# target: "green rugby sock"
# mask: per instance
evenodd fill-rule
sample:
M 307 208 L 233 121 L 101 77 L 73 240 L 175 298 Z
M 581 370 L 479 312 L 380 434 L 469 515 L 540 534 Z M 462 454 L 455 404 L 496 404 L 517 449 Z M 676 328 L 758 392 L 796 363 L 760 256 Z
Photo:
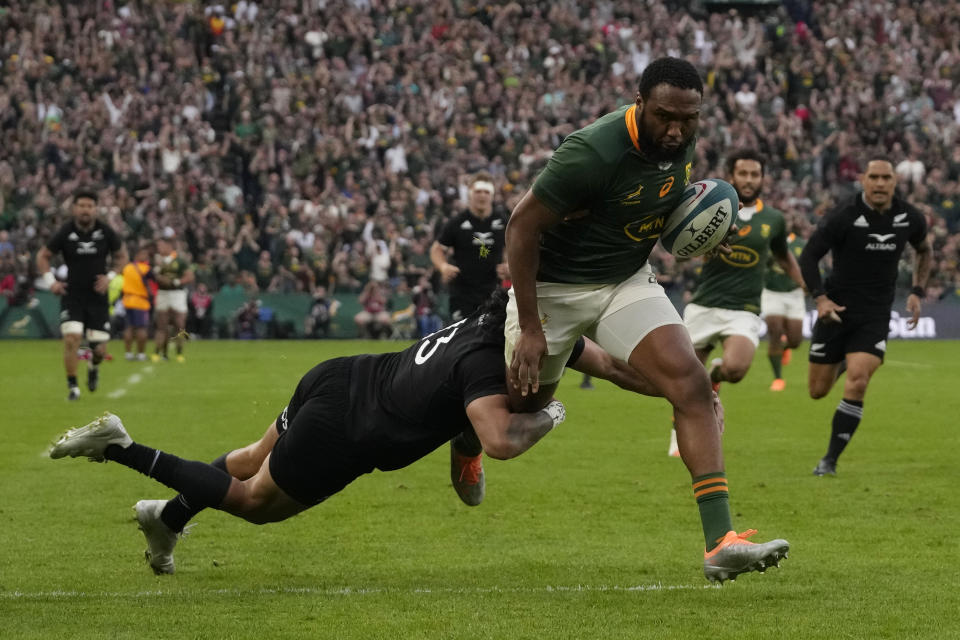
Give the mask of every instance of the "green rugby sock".
M 693 484 L 694 494 L 699 508 L 707 552 L 712 550 L 727 533 L 733 529 L 729 505 L 729 496 L 727 482 L 724 472 L 716 472 L 693 478 Z
M 768 358 L 770 362 L 774 372 L 775 378 L 780 379 L 782 378 L 782 354 L 780 355 L 769 355 Z

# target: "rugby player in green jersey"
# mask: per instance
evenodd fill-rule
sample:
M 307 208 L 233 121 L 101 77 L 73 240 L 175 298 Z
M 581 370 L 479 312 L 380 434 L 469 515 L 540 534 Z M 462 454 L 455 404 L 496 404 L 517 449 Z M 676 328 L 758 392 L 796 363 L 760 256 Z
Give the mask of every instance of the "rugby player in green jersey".
M 799 346 L 803 337 L 802 331 L 803 319 L 806 311 L 804 291 L 792 280 L 775 260 L 770 260 L 761 297 L 761 315 L 766 322 L 768 335 L 768 357 L 774 373 L 774 379 L 770 387 L 770 391 L 782 391 L 785 387 L 785 382 L 782 376 L 782 366 L 789 364 L 791 351 Z M 788 252 L 797 259 L 802 252 L 805 242 L 802 226 L 806 220 L 796 215 L 788 226 L 793 228 L 787 237 Z
M 737 236 L 732 242 L 731 253 L 717 255 L 703 264 L 694 295 L 684 311 L 684 318 L 699 359 L 705 363 L 715 345 L 721 344 L 723 357 L 712 359 L 708 369 L 715 391 L 722 381 L 738 382 L 745 376 L 752 362 L 763 324 L 760 317 L 762 292 L 768 263 L 771 257 L 796 286 L 802 286 L 803 281 L 795 256 L 788 251 L 785 219 L 781 212 L 766 205 L 759 197 L 762 191 L 763 165 L 761 156 L 751 149 L 737 150 L 726 159 L 730 183 L 734 186 L 743 205 L 737 216 Z
M 641 375 L 673 405 L 681 455 L 691 475 L 705 535 L 704 572 L 712 580 L 722 580 L 747 571 L 761 570 L 784 554 L 789 545 L 783 540 L 754 545 L 733 531 L 719 425 L 714 412 L 710 381 L 693 348 L 690 337 L 647 261 L 667 217 L 677 207 L 690 176 L 703 89 L 701 78 L 691 64 L 678 58 L 661 58 L 652 62 L 642 74 L 635 103 L 606 115 L 566 137 L 513 212 L 507 228 L 506 249 L 512 280 L 505 330 L 505 357 L 517 411 L 525 400 L 537 406 L 552 395 L 578 338 L 584 334 Z
M 155 269 L 156 279 L 159 286 L 154 304 L 156 329 L 155 334 L 155 352 L 150 358 L 155 362 L 168 359 L 167 352 L 169 334 L 168 330 L 171 322 L 175 328 L 174 338 L 177 362 L 184 363 L 183 346 L 188 308 L 186 285 L 194 281 L 194 273 L 189 263 L 176 251 L 174 238 L 165 236 L 157 240 L 157 252 Z

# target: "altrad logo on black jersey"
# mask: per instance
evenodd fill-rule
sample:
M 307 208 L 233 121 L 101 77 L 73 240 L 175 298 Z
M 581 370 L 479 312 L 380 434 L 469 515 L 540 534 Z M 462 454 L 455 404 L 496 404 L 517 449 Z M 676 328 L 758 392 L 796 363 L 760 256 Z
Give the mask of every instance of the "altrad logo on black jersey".
M 896 236 L 896 234 L 881 234 L 871 233 L 867 236 L 871 238 L 876 242 L 868 242 L 865 247 L 866 250 L 873 251 L 896 251 L 898 245 L 894 242 L 888 242 Z

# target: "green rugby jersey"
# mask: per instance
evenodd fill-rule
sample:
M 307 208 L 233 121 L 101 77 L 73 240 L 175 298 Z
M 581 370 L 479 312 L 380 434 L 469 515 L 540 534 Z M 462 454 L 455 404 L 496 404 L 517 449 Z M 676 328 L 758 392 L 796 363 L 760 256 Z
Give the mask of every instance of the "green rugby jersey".
M 718 255 L 703 265 L 691 303 L 709 307 L 748 311 L 760 314 L 760 297 L 764 284 L 764 277 L 767 263 L 771 255 L 771 249 L 779 247 L 779 253 L 786 252 L 786 236 L 784 216 L 781 212 L 763 205 L 762 201 L 758 200 L 755 208 L 739 211 L 736 224 L 739 228 L 738 237 L 731 241 L 732 255 Z
M 190 267 L 190 264 L 175 251 L 168 256 L 159 258 L 157 266 L 155 267 L 158 275 L 166 276 L 172 279 L 181 279 Z M 169 289 L 178 289 L 182 287 L 171 286 Z M 169 287 L 160 287 L 162 289 Z
M 695 143 L 691 142 L 677 161 L 659 163 L 645 157 L 639 150 L 636 122 L 636 104 L 608 114 L 565 138 L 533 185 L 533 195 L 563 220 L 541 236 L 538 281 L 583 284 L 616 284 L 632 276 L 647 260 L 658 239 L 667 215 L 679 205 L 684 188 L 689 182 Z
M 783 271 L 778 262 L 771 257 L 768 266 L 764 288 L 776 292 L 790 292 L 800 287 Z M 788 251 L 793 254 L 798 260 L 807 241 L 802 238 L 791 232 L 787 237 L 787 241 Z

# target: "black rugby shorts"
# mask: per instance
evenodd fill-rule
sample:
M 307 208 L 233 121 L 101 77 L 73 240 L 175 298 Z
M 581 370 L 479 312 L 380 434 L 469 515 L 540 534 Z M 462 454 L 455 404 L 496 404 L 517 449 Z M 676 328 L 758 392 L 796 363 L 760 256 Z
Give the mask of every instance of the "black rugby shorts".
M 309 371 L 300 381 L 288 405 L 277 418 L 276 427 L 280 435 L 271 453 L 269 465 L 271 475 L 278 486 L 287 494 L 302 504 L 313 506 L 341 490 L 359 476 L 372 471 L 374 467 L 368 456 L 349 438 L 348 411 L 349 407 L 350 359 L 339 358 L 321 363 Z
M 833 323 L 817 320 L 813 328 L 813 334 L 810 341 L 809 362 L 819 364 L 833 364 L 843 361 L 847 353 L 862 352 L 873 354 L 883 360 L 886 348 L 886 340 L 889 330 L 889 318 L 868 318 L 864 319 L 844 318 L 842 323 Z

